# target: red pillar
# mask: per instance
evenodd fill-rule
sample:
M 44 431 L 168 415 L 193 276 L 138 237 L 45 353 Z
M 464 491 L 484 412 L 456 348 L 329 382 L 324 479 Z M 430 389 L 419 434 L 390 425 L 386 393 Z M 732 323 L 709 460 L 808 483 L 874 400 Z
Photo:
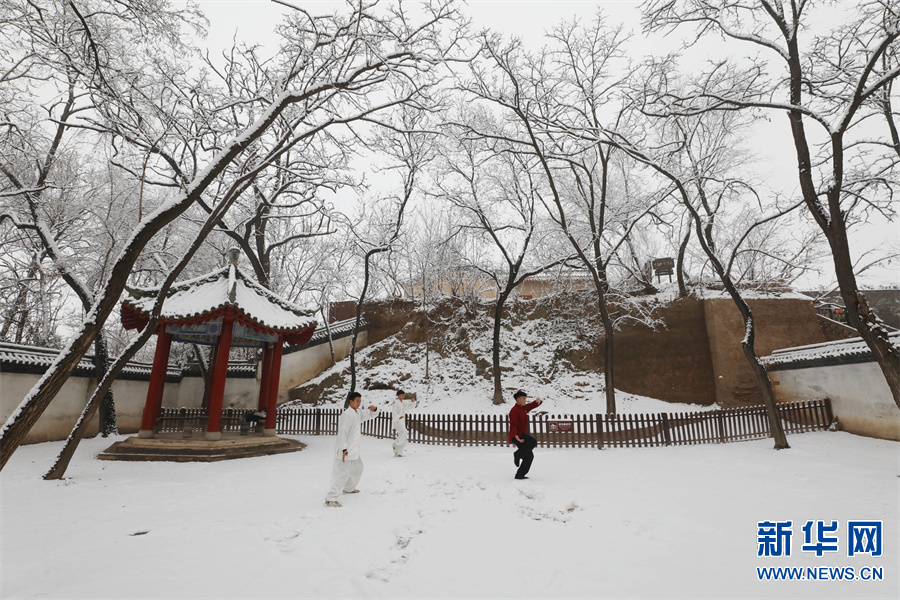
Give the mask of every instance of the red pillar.
M 172 338 L 170 334 L 166 332 L 166 324 L 160 323 L 157 329 L 157 343 L 151 373 L 139 437 L 144 438 L 153 438 L 155 423 L 161 408 Z
M 260 410 L 267 407 L 268 401 L 268 391 L 273 352 L 273 347 L 266 343 L 264 349 L 261 373 L 260 378 L 260 385 L 257 408 Z
M 276 436 L 276 424 L 277 402 L 279 387 L 283 346 L 283 336 L 279 334 L 272 350 L 272 356 L 268 389 L 267 413 L 264 434 L 268 436 Z
M 206 436 L 207 440 L 217 440 L 221 438 L 220 428 L 225 384 L 227 373 L 228 361 L 233 331 L 233 318 L 227 314 L 222 324 L 222 331 L 216 349 L 215 368 L 213 372 L 210 388 L 208 424 Z
M 210 383 L 208 386 L 204 383 L 204 396 L 201 404 L 205 416 L 209 417 L 209 409 L 210 395 L 212 384 L 212 375 L 215 371 L 216 366 L 217 346 L 214 346 L 212 351 L 210 353 L 209 365 L 207 375 L 210 379 Z

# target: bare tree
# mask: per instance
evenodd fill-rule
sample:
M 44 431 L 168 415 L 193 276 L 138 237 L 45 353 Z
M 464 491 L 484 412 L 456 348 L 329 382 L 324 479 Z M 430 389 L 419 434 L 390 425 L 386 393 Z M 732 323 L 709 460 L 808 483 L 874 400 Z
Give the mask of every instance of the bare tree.
M 328 135 L 306 139 L 278 159 L 271 170 L 261 174 L 252 185 L 253 193 L 239 199 L 230 215 L 229 222 L 219 222 L 218 231 L 224 234 L 223 244 L 238 245 L 260 283 L 292 300 L 302 294 L 312 274 L 317 270 L 321 253 L 311 239 L 335 233 L 331 223 L 333 207 L 323 199 L 322 192 L 332 196 L 338 188 L 358 185 L 342 172 L 357 141 L 352 135 L 341 136 L 332 130 Z M 222 89 L 222 97 L 215 100 L 218 105 L 229 104 L 228 98 L 235 95 L 252 98 L 268 94 L 277 84 L 270 62 L 260 56 L 261 48 L 255 47 L 234 47 L 223 55 L 224 65 L 220 66 L 209 57 L 205 58 L 209 72 L 217 77 Z M 229 122 L 228 129 L 238 127 L 244 116 L 233 106 L 219 117 Z M 271 132 L 276 137 L 291 126 L 286 119 L 273 124 Z M 214 208 L 202 199 L 199 204 L 208 215 Z M 228 248 L 220 247 L 218 255 Z
M 554 45 L 540 56 L 529 56 L 517 42 L 506 44 L 496 36 L 486 35 L 482 41 L 486 60 L 482 69 L 474 69 L 472 78 L 465 86 L 466 91 L 494 105 L 513 123 L 513 132 L 493 136 L 536 158 L 544 179 L 541 201 L 568 240 L 582 267 L 591 275 L 604 332 L 604 374 L 607 413 L 616 413 L 614 374 L 614 325 L 608 301 L 610 290 L 610 265 L 636 225 L 654 210 L 658 201 L 651 198 L 623 198 L 612 192 L 613 148 L 580 136 L 581 129 L 595 129 L 610 116 L 614 121 L 621 112 L 614 93 L 622 80 L 610 75 L 610 67 L 621 61 L 623 37 L 621 29 L 607 27 L 601 14 L 590 26 L 562 25 L 551 34 Z M 480 135 L 491 135 L 477 130 Z
M 731 121 L 723 132 L 715 128 L 687 127 L 674 116 L 673 121 L 662 124 L 659 139 L 642 138 L 640 144 L 631 141 L 627 135 L 617 131 L 597 130 L 604 143 L 621 150 L 662 177 L 690 215 L 697 239 L 716 277 L 721 283 L 741 314 L 745 334 L 741 342 L 742 350 L 762 392 L 771 434 L 777 450 L 789 447 L 777 410 L 771 382 L 765 368 L 759 360 L 755 347 L 756 325 L 752 312 L 732 276 L 735 258 L 740 255 L 743 245 L 753 231 L 784 216 L 799 207 L 799 203 L 771 207 L 770 212 L 755 218 L 739 236 L 732 231 L 732 243 L 725 243 L 718 231 L 725 209 L 743 201 L 742 196 L 749 195 L 759 202 L 759 197 L 751 185 L 729 176 L 726 165 L 717 154 L 726 151 L 728 145 L 718 143 L 725 132 L 735 136 L 741 129 L 736 121 Z M 697 131 L 711 131 L 712 136 L 699 135 Z M 718 119 L 719 127 L 725 125 Z
M 695 26 L 697 40 L 708 35 L 721 35 L 735 50 L 745 44 L 751 55 L 714 62 L 693 92 L 662 98 L 681 114 L 723 110 L 766 111 L 786 114 L 796 153 L 799 187 L 807 211 L 827 239 L 848 319 L 872 351 L 900 409 L 900 351 L 859 290 L 847 229 L 869 211 L 890 215 L 900 150 L 889 92 L 899 74 L 896 41 L 900 33 L 900 17 L 895 3 L 884 0 L 867 1 L 844 7 L 834 28 L 819 34 L 815 28 L 815 17 L 838 8 L 826 2 L 785 2 L 765 0 L 749 4 L 731 0 L 651 0 L 645 7 L 645 26 L 653 31 Z M 878 118 L 884 118 L 884 127 L 874 125 Z
M 96 91 L 107 84 L 103 73 L 113 71 L 135 75 L 135 66 L 99 55 L 123 43 L 123 30 L 141 22 L 145 37 L 170 35 L 180 23 L 191 23 L 194 16 L 190 11 L 170 11 L 157 7 L 143 8 L 124 3 L 99 2 L 54 4 L 42 9 L 31 3 L 3 2 L 0 8 L 10 17 L 2 51 L 16 62 L 1 78 L 2 96 L 9 96 L 0 162 L 0 190 L 17 193 L 16 202 L 1 208 L 32 243 L 41 263 L 46 261 L 68 286 L 87 314 L 93 304 L 98 286 L 120 240 L 111 221 L 120 217 L 91 207 L 88 200 L 105 194 L 92 183 L 94 155 L 79 150 L 79 145 L 90 142 L 74 122 L 95 109 Z M 109 368 L 108 343 L 102 327 L 98 327 L 94 341 L 95 376 L 100 380 Z M 105 436 L 116 431 L 115 403 L 110 391 L 102 401 L 100 432 Z M 103 32 L 93 30 L 93 26 L 102 20 Z M 110 199 L 109 209 L 117 204 Z M 101 69 L 101 59 L 108 64 Z
M 553 213 L 576 249 L 582 247 L 574 236 L 564 197 L 581 198 L 597 228 L 590 228 L 593 256 L 582 250 L 580 255 L 592 273 L 599 295 L 606 296 L 609 292 L 607 270 L 610 256 L 616 254 L 642 217 L 652 214 L 658 204 L 673 194 L 690 213 L 701 245 L 711 266 L 742 314 L 747 329 L 741 347 L 763 390 L 776 449 L 788 447 L 777 413 L 769 379 L 755 352 L 755 330 L 751 312 L 731 279 L 732 261 L 720 259 L 710 221 L 719 218 L 720 206 L 711 199 L 711 191 L 721 192 L 723 198 L 752 189 L 736 180 L 725 181 L 720 191 L 716 188 L 725 177 L 714 158 L 706 165 L 707 158 L 726 147 L 718 142 L 719 128 L 710 128 L 714 135 L 689 140 L 685 134 L 695 128 L 673 127 L 674 135 L 653 140 L 645 122 L 638 121 L 626 97 L 615 103 L 616 88 L 588 86 L 583 82 L 604 80 L 602 67 L 586 68 L 582 65 L 605 65 L 603 50 L 595 55 L 598 39 L 615 40 L 615 35 L 601 36 L 595 33 L 597 25 L 586 37 L 575 26 L 559 35 L 568 51 L 562 54 L 573 66 L 573 77 L 566 78 L 564 68 L 538 69 L 537 59 L 518 69 L 510 51 L 500 52 L 485 44 L 505 73 L 535 72 L 531 77 L 507 75 L 514 83 L 511 91 L 495 102 L 505 103 L 518 117 L 528 134 L 529 148 L 544 163 L 555 209 Z M 662 176 L 661 191 L 654 194 L 655 198 L 617 223 L 610 211 L 608 164 L 612 150 L 635 160 L 637 164 L 629 169 L 634 180 L 645 179 L 654 172 Z M 795 208 L 796 204 L 766 215 L 750 227 L 756 228 Z M 554 164 L 561 164 L 574 175 L 568 181 L 555 173 Z M 608 410 L 615 407 L 607 389 Z M 566 102 L 540 101 L 564 97 Z M 609 335 L 614 326 L 603 321 Z M 609 251 L 593 240 L 612 246 Z M 747 237 L 741 237 L 737 244 L 738 249 Z M 583 103 L 576 103 L 572 98 L 584 98 Z M 600 49 L 615 47 L 599 44 Z M 698 149 L 697 140 L 706 144 Z M 618 233 L 617 241 L 608 239 Z
M 45 262 L 27 232 L 12 224 L 9 219 L 3 219 L 0 229 L 0 245 L 5 250 L 0 257 L 0 339 L 18 344 L 29 344 L 54 347 L 59 345 L 57 330 L 65 297 L 63 281 L 49 263 Z
M 372 147 L 388 158 L 390 163 L 385 169 L 399 173 L 399 185 L 396 192 L 370 202 L 363 202 L 364 212 L 360 222 L 352 228 L 356 238 L 356 243 L 363 257 L 363 278 L 356 304 L 356 312 L 349 357 L 351 378 L 350 390 L 355 390 L 357 381 L 356 362 L 357 343 L 361 327 L 363 306 L 373 280 L 374 259 L 378 256 L 392 251 L 402 232 L 408 206 L 417 190 L 419 178 L 425 166 L 433 160 L 433 133 L 426 131 L 425 124 L 428 115 L 417 108 L 403 107 L 396 113 L 392 128 L 384 131 L 372 141 Z M 363 232 L 364 224 L 369 231 Z
M 457 259 L 451 247 L 452 242 L 451 219 L 447 208 L 436 202 L 428 202 L 423 204 L 412 214 L 412 222 L 406 236 L 409 243 L 402 246 L 400 250 L 404 256 L 407 273 L 402 283 L 408 296 L 412 298 L 420 297 L 422 317 L 424 326 L 423 337 L 425 364 L 425 379 L 430 381 L 431 373 L 430 355 L 433 318 L 431 312 L 437 300 L 451 294 L 450 273 Z
M 539 165 L 534 158 L 508 151 L 483 139 L 461 140 L 445 153 L 446 158 L 436 184 L 438 195 L 456 207 L 461 216 L 457 231 L 464 230 L 482 242 L 478 256 L 472 258 L 471 266 L 485 275 L 495 285 L 492 349 L 493 404 L 503 404 L 501 357 L 501 330 L 506 304 L 516 288 L 526 280 L 566 261 L 567 257 L 542 259 L 535 250 L 536 238 L 543 237 L 542 224 L 537 212 L 540 207 L 539 188 L 542 179 Z M 463 132 L 450 132 L 449 139 L 465 136 Z
M 317 246 L 321 259 L 308 281 L 308 294 L 314 295 L 314 301 L 317 306 L 325 328 L 328 339 L 332 367 L 336 364 L 336 355 L 330 323 L 331 319 L 330 305 L 334 298 L 337 291 L 346 289 L 346 274 L 350 270 L 352 261 L 352 251 L 338 234 L 325 239 Z
M 109 83 L 119 83 L 100 63 L 97 74 L 107 85 L 99 89 L 111 96 L 102 113 L 91 125 L 132 148 L 142 148 L 160 158 L 155 169 L 168 169 L 168 177 L 177 189 L 133 229 L 131 236 L 111 266 L 78 332 L 0 430 L 0 469 L 5 464 L 64 383 L 114 308 L 142 251 L 158 232 L 196 205 L 200 198 L 223 180 L 228 191 L 222 198 L 247 189 L 254 179 L 294 146 L 329 129 L 363 119 L 386 109 L 415 99 L 430 75 L 428 71 L 446 59 L 447 37 L 441 38 L 436 31 L 456 16 L 448 5 L 437 3 L 418 8 L 418 18 L 405 14 L 399 6 L 382 12 L 375 3 L 350 6 L 348 13 L 315 18 L 298 9 L 281 31 L 286 41 L 280 57 L 278 84 L 267 98 L 244 99 L 242 129 L 216 137 L 222 140 L 211 147 L 200 143 L 187 147 L 197 151 L 173 155 L 143 128 L 147 121 L 128 120 L 141 105 L 138 101 L 117 103 L 122 94 Z M 96 43 L 105 15 L 99 14 L 97 22 L 85 21 L 85 29 Z M 273 125 L 282 118 L 291 124 L 280 136 L 268 136 Z M 180 89 L 173 95 L 190 104 L 196 92 Z M 159 115 L 181 117 L 176 108 L 174 115 L 157 102 Z M 214 130 L 207 121 L 199 133 Z M 188 125 L 202 121 L 184 116 Z M 450 44 L 455 43 L 454 31 L 449 31 Z M 157 99 L 140 97 L 149 104 Z M 192 130 L 174 128 L 181 133 Z M 399 80 L 404 86 L 390 84 Z

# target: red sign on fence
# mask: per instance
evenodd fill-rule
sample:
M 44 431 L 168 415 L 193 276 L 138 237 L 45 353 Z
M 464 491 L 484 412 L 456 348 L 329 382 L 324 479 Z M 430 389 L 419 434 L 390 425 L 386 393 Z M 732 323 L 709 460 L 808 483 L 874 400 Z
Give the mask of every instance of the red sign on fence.
M 553 433 L 574 432 L 574 425 L 573 421 L 547 421 L 548 432 Z

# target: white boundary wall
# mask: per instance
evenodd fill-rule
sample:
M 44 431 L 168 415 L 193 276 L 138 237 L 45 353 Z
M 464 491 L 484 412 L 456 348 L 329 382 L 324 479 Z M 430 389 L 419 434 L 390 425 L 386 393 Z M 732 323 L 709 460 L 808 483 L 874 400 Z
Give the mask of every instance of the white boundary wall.
M 84 408 L 91 393 L 96 386 L 95 378 L 72 375 L 66 382 L 60 391 L 23 440 L 25 444 L 66 439 Z M 149 382 L 138 380 L 118 380 L 113 383 L 118 427 L 121 433 L 130 433 L 139 430 Z M 24 397 L 40 379 L 41 374 L 6 372 L 0 372 L 0 417 L 5 421 L 18 407 Z M 163 402 L 165 406 L 176 406 L 179 390 L 179 383 L 165 383 Z M 88 425 L 87 436 L 93 436 L 98 433 L 99 419 L 96 415 Z
M 795 401 L 826 397 L 831 400 L 833 412 L 847 432 L 872 437 L 900 441 L 900 410 L 894 402 L 886 381 L 877 363 L 873 361 L 841 365 L 818 366 L 794 369 L 774 370 L 770 372 L 777 401 Z
M 287 391 L 314 378 L 332 366 L 329 345 L 325 342 L 283 356 L 278 399 L 279 404 L 288 401 Z M 334 340 L 335 360 L 339 361 L 349 356 L 352 339 L 350 335 Z M 366 331 L 361 331 L 357 340 L 358 348 L 364 348 L 367 344 L 367 335 Z
M 59 393 L 22 442 L 33 443 L 66 439 L 85 406 L 96 384 L 93 377 L 73 376 L 68 379 Z M 287 391 L 315 377 L 332 365 L 329 346 L 326 341 L 283 356 L 278 398 L 278 404 L 287 401 Z M 145 380 L 120 379 L 113 384 L 119 433 L 134 433 L 139 430 L 149 382 Z M 0 418 L 4 423 L 18 407 L 22 400 L 40 378 L 41 374 L 12 372 L 1 370 L 0 375 Z M 203 377 L 185 376 L 178 382 L 166 382 L 162 406 L 175 408 L 186 407 L 198 407 L 202 405 Z M 256 408 L 261 367 L 257 367 L 256 377 L 233 377 L 226 380 L 224 403 L 225 408 Z M 336 360 L 341 360 L 349 355 L 351 336 L 346 335 L 334 340 Z M 95 416 L 89 426 L 87 436 L 98 434 L 99 418 Z M 358 348 L 366 347 L 367 337 L 363 330 L 358 339 Z

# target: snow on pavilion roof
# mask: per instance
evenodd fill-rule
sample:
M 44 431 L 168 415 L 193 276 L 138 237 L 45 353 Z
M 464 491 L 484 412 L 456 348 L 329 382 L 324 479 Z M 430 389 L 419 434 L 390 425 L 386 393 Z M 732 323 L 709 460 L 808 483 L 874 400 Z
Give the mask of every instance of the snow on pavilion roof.
M 237 266 L 228 265 L 212 273 L 173 285 L 170 289 L 163 303 L 160 319 L 171 324 L 186 324 L 217 321 L 229 311 L 236 321 L 248 327 L 271 332 L 294 334 L 286 336 L 286 341 L 293 345 L 307 343 L 316 327 L 316 320 L 304 309 L 279 297 L 243 274 Z M 131 297 L 124 300 L 122 305 L 123 323 L 127 329 L 141 328 L 146 324 L 159 292 L 159 288 L 137 290 Z

